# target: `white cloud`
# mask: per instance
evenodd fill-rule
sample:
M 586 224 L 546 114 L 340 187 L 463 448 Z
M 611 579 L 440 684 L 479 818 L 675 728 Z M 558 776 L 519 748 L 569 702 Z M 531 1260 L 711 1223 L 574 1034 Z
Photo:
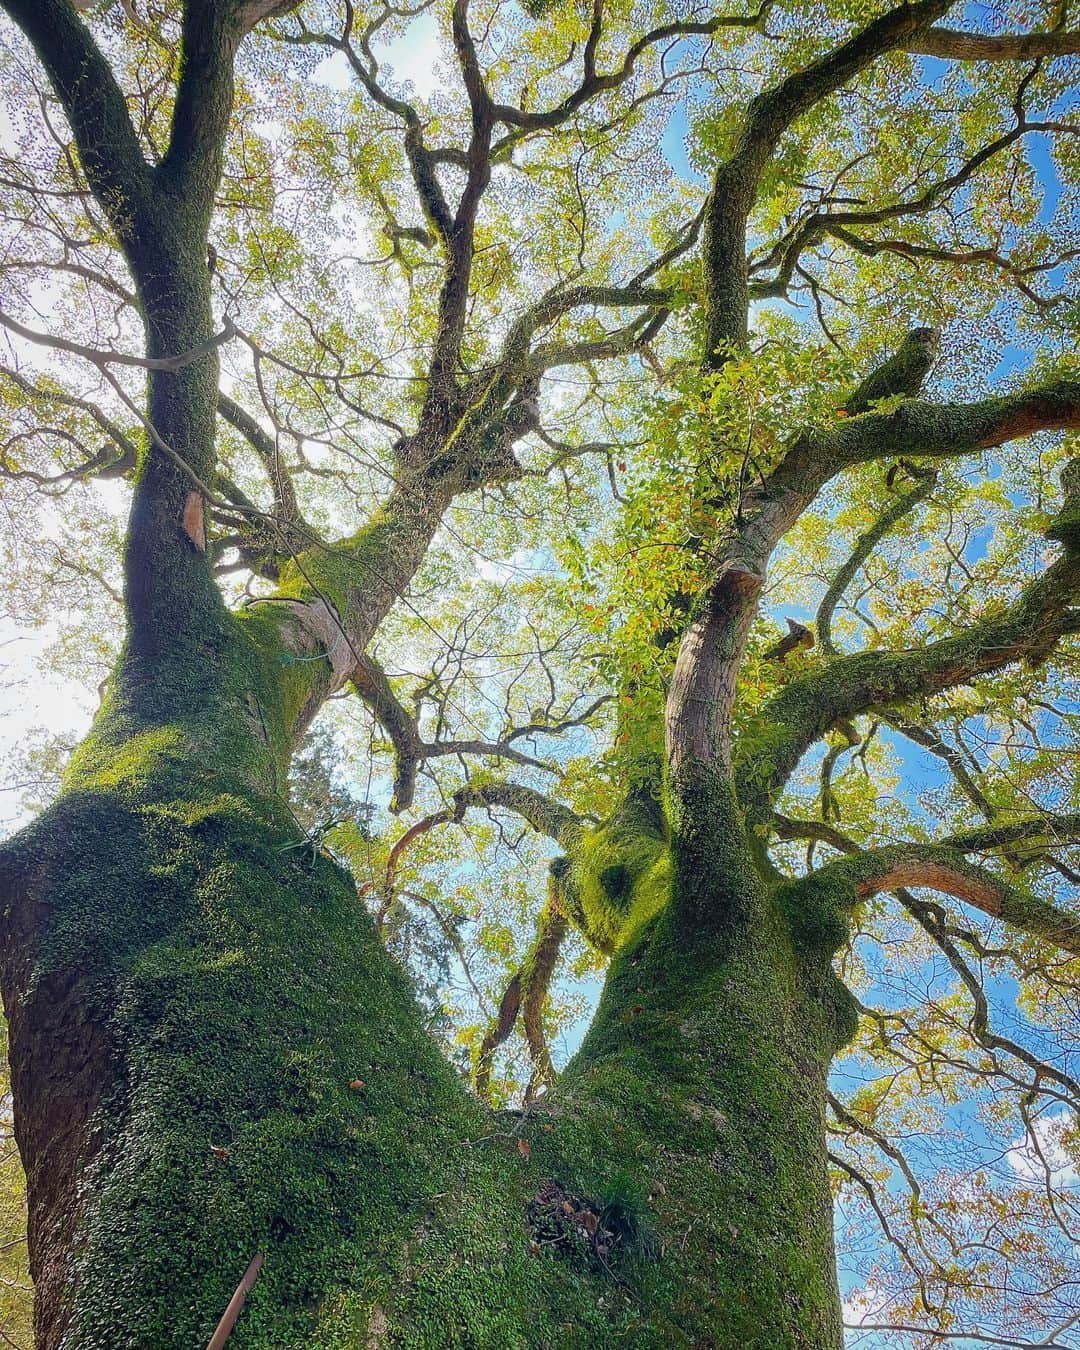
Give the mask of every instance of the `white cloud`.
M 879 1321 L 888 1299 L 884 1293 L 871 1284 L 859 1288 L 852 1289 L 842 1301 L 842 1320 L 847 1328 L 858 1328 L 865 1324 Z
M 1077 1142 L 1074 1136 L 1068 1149 L 1063 1141 L 1064 1133 L 1074 1127 L 1072 1116 L 1067 1110 L 1052 1114 L 1047 1114 L 1035 1119 L 1030 1134 L 1024 1134 L 1012 1143 L 1006 1155 L 1007 1161 L 1015 1174 L 1025 1180 L 1043 1182 L 1049 1167 L 1051 1183 L 1060 1187 L 1076 1185 L 1080 1180 L 1080 1173 L 1078 1169 Z
M 441 54 L 435 17 L 429 13 L 410 24 L 406 33 L 383 46 L 375 45 L 375 54 L 380 63 L 390 66 L 397 80 L 410 82 L 419 96 L 427 97 L 439 86 L 439 80 L 436 67 Z
M 441 53 L 437 26 L 434 16 L 427 13 L 410 24 L 405 33 L 389 42 L 373 44 L 373 51 L 380 65 L 391 69 L 395 82 L 409 82 L 419 97 L 428 97 L 440 84 L 437 66 Z M 312 74 L 313 80 L 327 87 L 342 90 L 349 88 L 354 78 L 346 56 L 339 51 L 321 61 Z

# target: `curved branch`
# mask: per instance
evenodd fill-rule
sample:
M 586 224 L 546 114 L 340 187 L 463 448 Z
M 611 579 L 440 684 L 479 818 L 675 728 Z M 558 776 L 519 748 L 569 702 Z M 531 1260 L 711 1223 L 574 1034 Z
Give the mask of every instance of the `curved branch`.
M 835 659 L 784 687 L 760 712 L 755 725 L 768 739 L 767 772 L 762 776 L 760 747 L 739 766 L 740 800 L 752 816 L 767 814 L 768 800 L 780 790 L 809 746 L 840 720 L 954 687 L 979 675 L 997 671 L 1022 659 L 1038 662 L 1047 658 L 1065 635 L 1080 632 L 1080 609 L 1071 605 L 1080 588 L 1080 553 L 1066 554 L 1026 587 L 1019 599 L 996 616 L 922 648 L 860 653 Z
M 1048 814 L 1011 822 L 984 826 L 957 833 L 942 841 L 943 845 L 965 852 L 979 852 L 1006 847 L 1015 843 L 1035 842 L 1052 846 L 1080 843 L 1080 814 Z
M 538 832 L 546 834 L 566 849 L 570 849 L 580 840 L 584 827 L 581 817 L 553 799 L 522 785 L 504 782 L 460 789 L 454 794 L 452 805 L 424 817 L 408 828 L 398 839 L 389 851 L 382 888 L 384 902 L 378 920 L 380 927 L 391 902 L 399 867 L 405 853 L 415 840 L 441 824 L 461 823 L 469 806 L 509 810 L 520 815 Z
M 777 267 L 773 279 L 752 281 L 748 291 L 756 298 L 784 298 L 803 253 L 827 235 L 838 238 L 855 248 L 859 242 L 868 249 L 872 246 L 850 234 L 850 227 L 881 224 L 894 220 L 928 213 L 951 193 L 969 181 L 982 166 L 1026 135 L 1063 129 L 1056 123 L 1030 122 L 1025 119 L 979 149 L 950 174 L 928 186 L 916 197 L 882 206 L 850 211 L 814 212 L 800 221 L 784 236 L 773 244 L 750 268 L 751 274 Z
M 519 784 L 504 782 L 460 789 L 453 798 L 461 808 L 477 806 L 509 810 L 521 816 L 537 831 L 547 835 L 567 851 L 580 840 L 585 824 L 577 813 L 541 793 Z
M 912 847 L 940 848 L 954 854 L 981 852 L 985 849 L 1030 838 L 1040 838 L 1053 833 L 1056 843 L 1080 837 L 1080 816 L 1056 817 L 1052 816 L 1013 823 L 1009 826 L 976 830 L 942 839 L 935 845 L 916 845 Z M 860 846 L 837 828 L 823 821 L 795 819 L 774 812 L 771 822 L 776 837 L 782 840 L 811 840 L 825 843 L 850 859 L 865 856 Z M 934 933 L 935 940 L 955 936 L 985 955 L 985 948 L 976 933 L 971 931 L 946 929 L 942 922 L 939 933 Z M 895 892 L 899 900 L 920 922 L 924 922 L 929 906 L 921 905 L 905 887 L 898 887 Z M 824 867 L 809 875 L 817 876 L 824 871 Z M 883 883 L 878 889 L 890 889 Z
M 554 288 L 525 310 L 509 329 L 497 362 L 473 381 L 465 396 L 471 404 L 462 421 L 462 434 L 485 419 L 511 395 L 515 387 L 557 365 L 581 362 L 603 356 L 624 354 L 654 336 L 660 325 L 653 326 L 652 312 L 668 303 L 671 297 L 667 289 L 631 284 L 625 286 L 584 284 Z M 636 317 L 630 324 L 605 338 L 585 344 L 543 344 L 530 350 L 535 334 L 578 308 L 617 308 L 646 306 L 650 312 Z M 643 322 L 649 331 L 641 331 Z
M 496 741 L 475 739 L 423 741 L 416 717 L 408 711 L 394 692 L 386 673 L 375 659 L 366 652 L 361 655 L 351 678 L 356 692 L 367 705 L 390 739 L 395 751 L 396 768 L 391 811 L 397 813 L 413 805 L 418 766 L 424 760 L 455 755 L 469 755 L 505 759 L 525 767 L 538 768 L 546 772 L 558 772 L 554 765 L 517 750 L 512 743 L 526 736 L 541 734 L 554 735 L 584 725 L 596 711 L 610 701 L 610 694 L 596 699 L 578 716 L 565 718 L 552 722 L 532 722 L 512 730 Z
M 505 990 L 498 1010 L 480 1046 L 474 1070 L 474 1087 L 482 1098 L 488 1097 L 495 1051 L 510 1037 L 520 1014 L 533 1068 L 525 1096 L 526 1103 L 552 1084 L 555 1074 L 543 1029 L 542 1016 L 563 941 L 568 930 L 568 922 L 559 903 L 559 882 L 555 874 L 550 873 L 547 898 L 538 918 L 535 938 L 522 963 L 512 976 Z
M 414 800 L 416 780 L 422 745 L 416 721 L 396 696 L 382 667 L 372 656 L 364 652 L 352 674 L 353 687 L 389 737 L 394 748 L 396 764 L 390 810 L 395 814 L 410 807 Z
M 152 173 L 144 157 L 121 90 L 109 64 L 68 0 L 0 0 L 3 8 L 28 37 L 59 98 L 74 133 L 82 166 L 92 192 L 108 213 L 110 222 L 125 246 L 129 246 L 137 232 L 136 218 L 147 207 Z
M 665 307 L 645 312 L 629 324 L 599 339 L 561 344 L 556 343 L 542 344 L 535 348 L 527 363 L 527 372 L 533 376 L 561 367 L 626 356 L 643 351 L 668 320 L 672 312 Z
M 368 95 L 376 105 L 393 114 L 403 123 L 405 130 L 403 145 L 422 210 L 437 235 L 445 244 L 453 229 L 453 217 L 436 172 L 437 157 L 426 144 L 419 114 L 413 105 L 389 92 L 378 81 L 378 65 L 368 45 L 375 28 L 385 21 L 382 17 L 360 35 L 360 43 L 369 64 L 356 52 L 351 40 L 355 12 L 350 0 L 346 0 L 346 23 L 341 37 L 305 29 L 297 36 L 286 36 L 283 40 L 298 45 L 316 44 L 329 47 L 343 54 Z
M 919 901 L 908 892 L 902 890 L 898 894 L 902 903 L 947 958 L 971 997 L 974 1009 L 967 1029 L 977 1043 L 991 1052 L 1003 1051 L 1027 1066 L 1033 1075 L 1030 1091 L 1038 1090 L 1041 1079 L 1048 1079 L 1064 1092 L 1055 1090 L 1054 1094 L 1077 1110 L 1080 1097 L 1080 1085 L 1067 1073 L 1039 1058 L 1020 1044 L 994 1031 L 991 1026 L 989 1003 L 981 983 L 963 957 L 934 907 Z
M 850 554 L 836 574 L 826 591 L 816 614 L 815 624 L 820 647 L 827 655 L 836 655 L 836 649 L 832 640 L 831 623 L 836 607 L 848 586 L 878 545 L 898 523 L 930 495 L 936 482 L 936 474 L 921 472 L 914 487 L 890 503 L 868 530 L 859 536 Z
M 826 457 L 804 454 L 800 448 L 810 431 L 796 437 L 775 471 L 763 482 L 741 491 L 737 507 L 738 530 L 715 564 L 714 576 L 680 645 L 667 701 L 665 732 L 674 775 L 677 779 L 685 767 L 719 764 L 726 773 L 731 768 L 731 716 L 746 637 L 755 614 L 771 552 L 836 469 Z M 865 398 L 869 389 L 910 393 L 927 373 L 937 339 L 933 329 L 919 329 L 906 337 L 898 352 L 868 377 L 850 396 L 853 401 Z
M 86 413 L 115 443 L 120 454 L 112 454 L 104 447 L 75 467 L 60 474 L 50 481 L 78 479 L 91 477 L 104 478 L 126 477 L 135 470 L 138 460 L 138 449 L 126 433 L 93 402 L 79 397 L 59 388 L 45 388 L 28 380 L 20 373 L 5 366 L 0 366 L 0 378 L 9 380 L 29 398 L 73 408 Z M 37 482 L 41 476 L 4 469 L 5 476 L 27 476 Z
M 902 713 L 891 712 L 883 715 L 884 722 L 916 744 L 927 750 L 946 764 L 960 788 L 968 798 L 989 821 L 995 815 L 995 808 L 977 783 L 959 751 L 944 740 L 934 728 L 924 726 Z
M 500 1001 L 499 1008 L 480 1045 L 473 1073 L 473 1084 L 477 1095 L 484 1099 L 489 1097 L 491 1072 L 495 1051 L 508 1039 L 516 1024 L 521 1004 L 521 969 L 519 968 L 511 977 Z
M 929 1305 L 924 1274 L 904 1241 L 892 1228 L 871 1181 L 853 1165 L 830 1150 L 827 1154 L 828 1159 L 832 1164 L 843 1172 L 863 1190 L 885 1237 L 898 1252 L 913 1274 L 921 1287 L 924 1305 Z
M 941 58 L 974 61 L 1022 61 L 1080 54 L 1080 32 L 1017 33 L 992 35 L 967 32 L 935 26 L 924 30 L 905 45 L 908 52 Z
M 178 354 L 161 357 L 140 357 L 117 351 L 90 347 L 62 337 L 43 333 L 25 326 L 6 313 L 0 311 L 0 325 L 33 344 L 80 357 L 101 369 L 113 365 L 140 368 L 152 372 L 179 372 L 199 361 L 236 335 L 236 328 L 226 315 L 221 330 L 212 337 Z
M 277 445 L 250 414 L 225 393 L 218 391 L 218 414 L 246 439 L 258 456 L 268 477 L 274 494 L 275 502 L 284 522 L 300 522 L 301 518 L 293 483 L 282 461 Z
M 900 47 L 949 9 L 950 0 L 918 0 L 897 6 L 823 56 L 751 100 L 739 142 L 732 156 L 718 168 L 706 207 L 704 251 L 708 297 L 705 365 L 712 368 L 722 364 L 731 345 L 745 342 L 748 302 L 746 263 L 746 226 L 762 173 L 787 129 L 805 112 L 850 81 L 886 52 Z
M 811 888 L 839 886 L 849 891 L 850 903 L 882 891 L 921 886 L 947 894 L 1030 935 L 1046 941 L 1074 955 L 1080 955 L 1080 918 L 1037 898 L 1025 895 L 985 868 L 968 862 L 961 850 L 943 843 L 907 843 L 873 849 L 830 862 L 804 879 Z M 803 882 L 794 884 L 794 895 Z
M 859 851 L 859 847 L 854 841 L 833 825 L 823 820 L 804 819 L 789 817 L 775 811 L 770 818 L 770 824 L 777 838 L 784 841 L 804 840 L 825 843 L 841 853 L 855 853 Z
M 725 28 L 754 28 L 762 24 L 776 0 L 765 0 L 756 12 L 745 16 L 723 15 L 702 21 L 675 21 L 658 27 L 643 35 L 632 44 L 619 67 L 608 74 L 597 73 L 595 62 L 596 53 L 602 33 L 603 0 L 594 0 L 592 25 L 583 49 L 583 77 L 579 85 L 556 106 L 545 111 L 531 112 L 503 104 L 494 105 L 495 120 L 515 130 L 497 143 L 496 150 L 501 152 L 526 132 L 553 129 L 566 121 L 581 107 L 601 92 L 616 89 L 630 77 L 639 59 L 645 52 L 663 42 L 682 37 L 709 36 Z
M 1017 290 L 1040 310 L 1050 310 L 1068 297 L 1064 291 L 1045 296 L 1036 290 L 1031 280 L 1034 276 L 1054 271 L 1077 256 L 1077 249 L 1066 249 L 1059 255 L 1033 263 L 1017 261 L 993 247 L 924 245 L 897 238 L 868 239 L 835 225 L 828 230 L 833 237 L 864 256 L 874 257 L 881 253 L 889 253 L 911 260 L 943 261 L 961 266 L 979 266 L 992 267 L 1006 276 Z
M 563 942 L 569 929 L 569 923 L 558 901 L 558 878 L 552 872 L 549 884 L 550 888 L 549 899 L 542 916 L 537 938 L 525 964 L 522 1010 L 523 1029 L 534 1068 L 525 1095 L 526 1104 L 553 1085 L 556 1076 L 543 1027 L 543 1013 Z

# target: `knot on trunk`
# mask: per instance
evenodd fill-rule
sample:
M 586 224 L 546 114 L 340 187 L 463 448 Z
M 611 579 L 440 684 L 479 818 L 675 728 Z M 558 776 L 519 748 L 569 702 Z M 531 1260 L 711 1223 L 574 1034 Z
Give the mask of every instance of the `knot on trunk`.
M 320 598 L 313 601 L 281 600 L 295 614 L 306 633 L 322 648 L 331 669 L 330 694 L 343 687 L 357 667 L 357 657 L 345 631 L 343 624 L 334 610 L 325 600 Z

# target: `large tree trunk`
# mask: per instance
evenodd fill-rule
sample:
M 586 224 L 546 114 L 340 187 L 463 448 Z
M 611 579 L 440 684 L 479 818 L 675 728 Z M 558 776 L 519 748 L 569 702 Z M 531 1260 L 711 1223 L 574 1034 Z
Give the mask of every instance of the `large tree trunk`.
M 251 1255 L 266 1251 L 267 1264 L 238 1342 L 263 1345 L 303 1344 L 318 1301 L 355 1271 L 363 1282 L 396 1258 L 437 1182 L 448 1141 L 476 1132 L 479 1116 L 423 1029 L 404 978 L 379 946 L 346 873 L 305 846 L 282 797 L 283 761 L 273 750 L 282 701 L 255 648 L 227 618 L 194 667 L 157 686 L 158 720 L 139 720 L 141 661 L 125 660 L 93 735 L 78 754 L 58 804 L 4 849 L 0 865 L 8 914 L 2 990 L 10 1024 L 17 1134 L 28 1175 L 31 1267 L 38 1288 L 37 1327 L 39 1345 L 186 1347 L 204 1343 Z
M 591 1345 L 840 1346 L 823 1135 L 823 1082 L 837 1036 L 793 960 L 787 922 L 740 852 L 676 871 L 676 901 L 629 938 L 616 958 L 595 1025 L 550 1102 L 526 1118 L 484 1114 L 428 1037 L 403 975 L 380 945 L 347 874 L 302 843 L 282 797 L 285 760 L 277 730 L 286 715 L 279 680 L 239 625 L 223 614 L 198 655 L 148 696 L 139 661 L 124 660 L 91 738 L 75 758 L 62 799 L 0 853 L 6 920 L 2 982 L 12 1042 L 17 1137 L 27 1171 L 38 1346 L 189 1348 L 205 1342 L 251 1257 L 262 1251 L 266 1262 L 232 1340 L 240 1345 Z M 685 875 L 694 877 L 694 905 L 723 900 L 732 922 L 689 941 L 676 927 Z

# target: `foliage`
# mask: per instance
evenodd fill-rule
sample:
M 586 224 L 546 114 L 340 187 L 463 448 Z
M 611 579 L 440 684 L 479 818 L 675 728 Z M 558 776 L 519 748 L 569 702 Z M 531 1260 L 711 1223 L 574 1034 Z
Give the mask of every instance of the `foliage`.
M 0 1106 L 0 1234 L 0 1324 L 7 1343 L 24 1348 L 32 1344 L 32 1288 L 28 1272 L 25 1240 L 26 1220 L 25 1186 L 12 1129 L 12 1112 L 8 1070 L 5 1056 L 2 1066 Z
M 559 1140 L 524 1116 L 527 1182 L 499 1164 L 446 1162 L 440 1184 L 461 1188 L 478 1304 L 506 1345 L 520 1310 L 495 1305 L 481 1270 L 502 1251 L 503 1221 L 482 1232 L 484 1205 L 538 1205 L 551 1243 L 582 1232 L 588 1275 L 547 1262 L 540 1293 L 600 1336 L 635 1325 L 635 1298 L 672 1237 L 698 1228 L 721 1248 L 719 1219 L 616 1168 L 611 1118 L 672 1187 L 692 1185 L 696 1155 L 741 1159 L 715 1194 L 753 1208 L 756 1181 L 725 1112 L 745 1100 L 763 1135 L 791 1109 L 793 1141 L 817 1128 L 790 1066 L 833 1056 L 827 1119 L 846 1314 L 918 1347 L 970 1331 L 1035 1340 L 1080 1311 L 1071 1271 L 1080 1218 L 1074 1053 L 1077 951 L 1010 920 L 1042 902 L 1075 919 L 1080 871 L 1075 457 L 1080 417 L 1039 413 L 1054 388 L 1076 389 L 1078 128 L 1071 122 L 1076 53 L 969 62 L 901 40 L 802 108 L 745 183 L 737 177 L 761 95 L 885 14 L 883 6 L 834 0 L 705 23 L 712 9 L 647 2 L 287 5 L 241 42 L 223 124 L 224 166 L 194 267 L 220 354 L 221 394 L 206 489 L 208 612 L 222 629 L 220 702 L 184 674 L 179 722 L 145 732 L 128 666 L 139 626 L 127 513 L 164 457 L 143 414 L 146 370 L 115 357 L 141 350 L 150 288 L 113 206 L 20 27 L 20 2 L 2 31 L 5 102 L 0 318 L 52 335 L 41 344 L 12 329 L 0 376 L 5 636 L 38 644 L 5 675 L 16 714 L 46 678 L 67 696 L 22 717 L 10 768 L 12 826 L 46 809 L 101 697 L 95 739 L 68 780 L 127 792 L 179 724 L 214 759 L 262 723 L 256 779 L 300 894 L 341 861 L 385 946 L 407 970 L 423 1017 L 402 1011 L 402 1045 L 421 1023 L 497 1106 L 549 1104 Z M 79 19 L 107 57 L 147 158 L 160 161 L 173 133 L 183 5 L 104 3 Z M 684 728 L 672 711 L 693 633 L 733 667 L 717 772 L 734 786 L 685 785 L 671 750 Z M 989 871 L 946 900 L 926 875 L 879 893 L 808 875 L 851 853 L 963 837 L 978 825 L 988 833 L 962 852 Z M 856 398 L 913 327 L 942 330 L 929 378 Z M 18 1344 L 27 1339 L 22 1250 L 0 1231 L 0 1326 Z M 709 216 L 743 186 L 750 197 L 733 275 L 710 263 L 724 224 Z M 596 1310 L 597 1232 L 642 1259 L 616 1271 L 610 1326 Z M 409 1311 L 421 1339 L 456 1302 L 428 1261 Z M 1052 32 L 1051 7 L 1004 3 L 977 20 L 993 33 Z M 351 1293 L 327 1343 L 371 1343 L 374 1292 Z M 720 586 L 738 568 L 765 581 L 744 626 L 707 626 L 737 608 Z M 424 1071 L 463 1134 L 480 1118 L 441 1067 Z M 988 392 L 1014 398 L 1022 431 L 981 434 Z M 403 1188 L 446 1143 L 426 1121 L 401 1169 Z M 499 121 L 479 153 L 470 50 Z M 324 931 L 347 953 L 345 890 L 338 879 Z M 683 1060 L 672 1027 L 693 1026 L 716 1063 Z M 432 1189 L 431 1251 L 461 1236 Z M 479 180 L 470 228 L 441 219 L 440 196 L 463 201 Z M 772 1189 L 806 1211 L 791 1153 Z M 387 1111 L 408 1115 L 409 1073 L 386 1080 Z M 716 336 L 726 286 L 749 328 Z M 740 1058 L 737 1027 L 753 1028 L 763 1081 Z M 300 621 L 321 603 L 338 617 L 330 639 Z M 331 1129 L 367 1128 L 338 1090 Z M 389 1190 L 379 1210 L 399 1238 L 409 1222 Z M 242 845 L 270 876 L 269 846 L 254 828 Z M 280 916 L 280 951 L 316 938 Z M 694 998 L 735 1002 L 700 1029 Z M 825 1302 L 793 1242 L 782 1259 Z M 393 1130 L 378 1126 L 370 1156 L 387 1167 Z M 396 977 L 380 972 L 371 986 L 404 1009 Z M 256 1146 L 287 1153 L 288 1122 Z M 798 498 L 771 539 L 760 520 Z M 529 1288 L 529 1264 L 516 1249 L 513 1289 Z M 4 1208 L 19 1203 L 13 1171 L 2 1172 Z M 359 987 L 328 976 L 328 1005 Z M 266 765 L 292 756 L 289 788 Z M 301 1242 L 319 1246 L 314 1204 Z M 784 648 L 788 620 L 809 634 Z

